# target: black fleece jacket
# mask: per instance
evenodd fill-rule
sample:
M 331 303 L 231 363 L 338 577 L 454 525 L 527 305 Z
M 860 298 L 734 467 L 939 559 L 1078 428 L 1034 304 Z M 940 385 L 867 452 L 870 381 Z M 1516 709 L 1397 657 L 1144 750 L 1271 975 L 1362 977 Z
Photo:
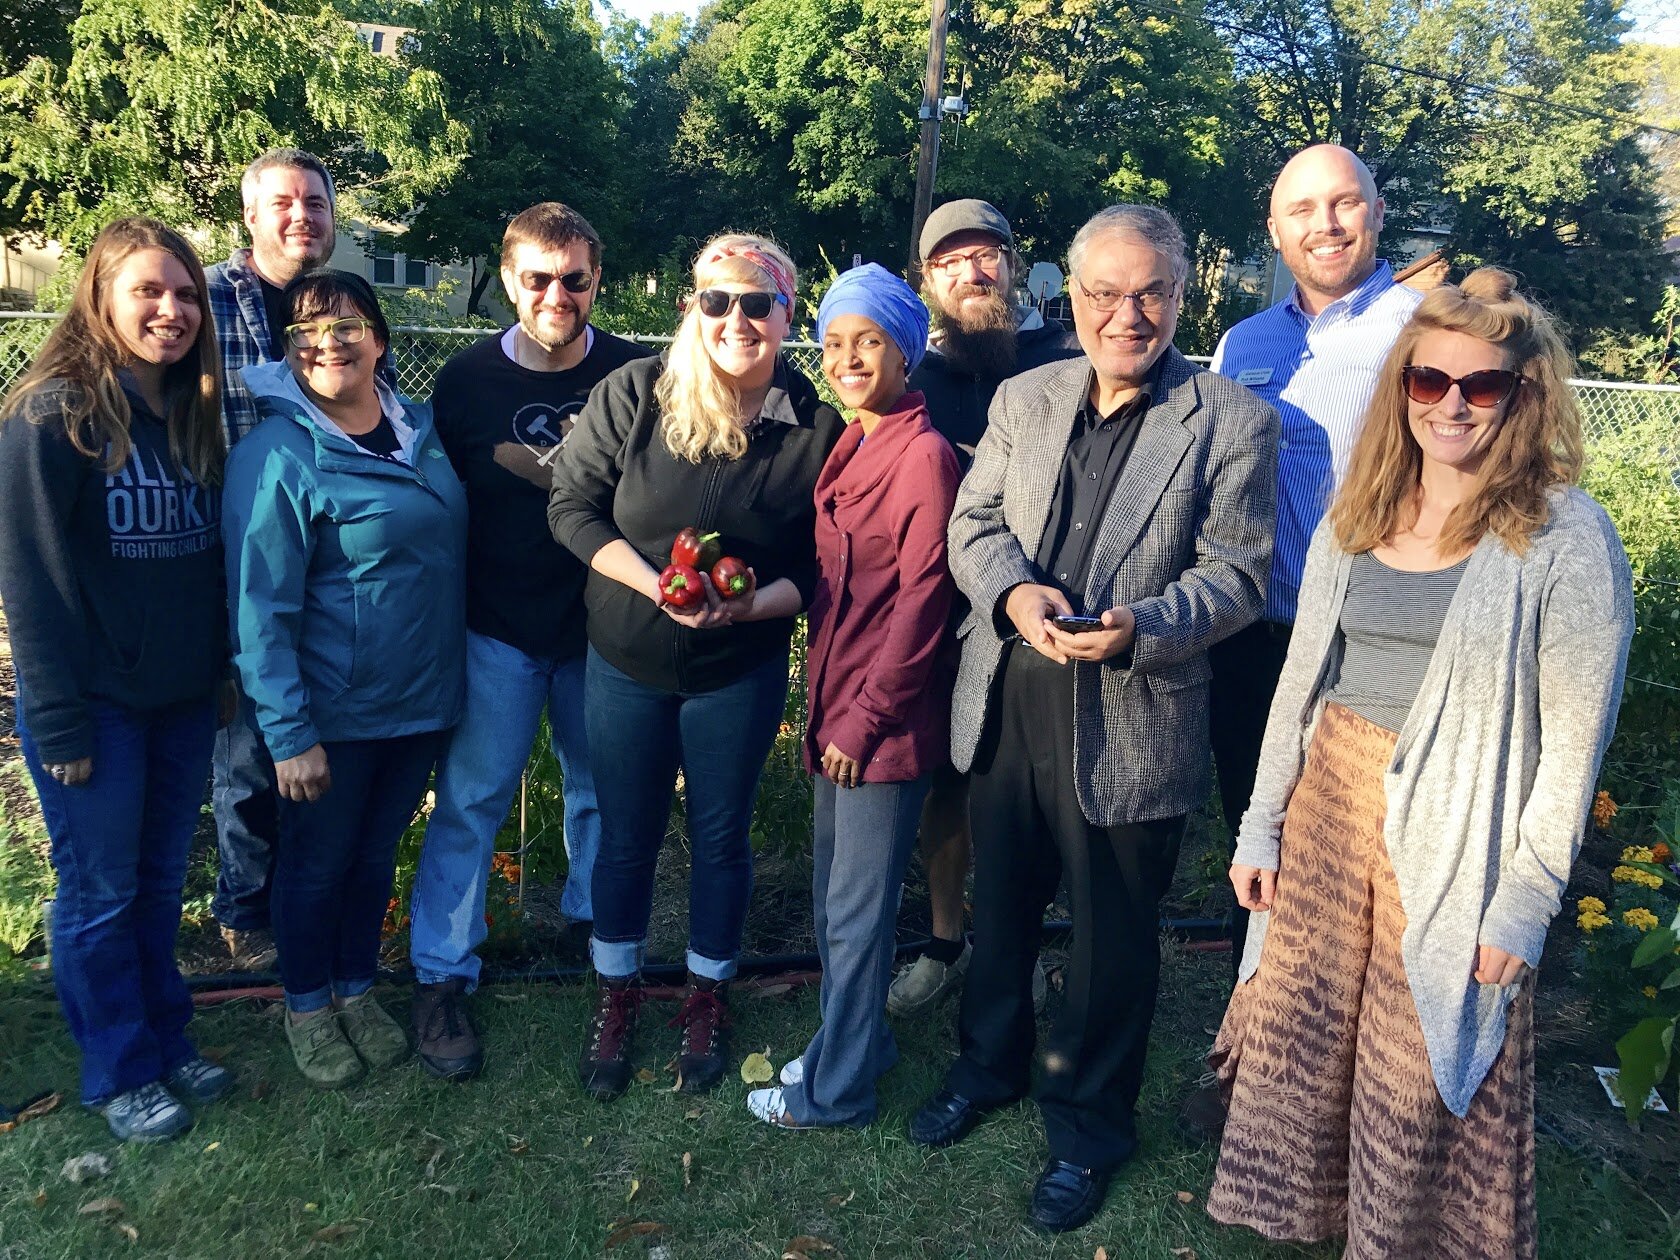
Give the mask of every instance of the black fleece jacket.
M 637 360 L 614 371 L 595 388 L 556 464 L 547 518 L 555 538 L 587 566 L 601 546 L 625 538 L 657 571 L 665 568 L 676 533 L 688 526 L 719 533 L 724 554 L 738 556 L 754 570 L 760 587 L 789 578 L 808 605 L 816 581 L 814 486 L 845 425 L 836 410 L 820 400 L 812 383 L 782 361 L 747 453 L 737 460 L 703 459 L 698 465 L 672 455 L 664 444 L 654 386 L 664 365 L 662 358 Z M 642 594 L 591 569 L 586 590 L 589 642 L 611 665 L 645 685 L 674 692 L 706 692 L 726 685 L 787 650 L 795 619 L 788 617 L 696 631 L 678 624 Z

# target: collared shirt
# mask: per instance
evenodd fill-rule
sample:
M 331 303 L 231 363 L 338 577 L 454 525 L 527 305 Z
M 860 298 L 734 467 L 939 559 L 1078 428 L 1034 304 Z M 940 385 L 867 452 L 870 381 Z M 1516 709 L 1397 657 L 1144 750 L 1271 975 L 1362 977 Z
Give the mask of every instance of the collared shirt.
M 1088 393 L 1076 416 L 1035 563 L 1047 582 L 1063 591 L 1076 613 L 1099 615 L 1104 609 L 1089 610 L 1081 608 L 1089 574 L 1092 544 L 1115 485 L 1134 446 L 1155 391 L 1155 371 L 1139 392 L 1106 417 L 1100 414 Z
M 1249 388 L 1278 411 L 1282 422 L 1278 466 L 1278 504 L 1272 568 L 1264 617 L 1270 621 L 1293 624 L 1308 544 L 1336 489 L 1340 486 L 1386 356 L 1423 295 L 1394 281 L 1389 263 L 1379 260 L 1371 276 L 1358 288 L 1311 317 L 1300 307 L 1298 287 L 1283 301 L 1233 326 L 1219 343 L 1211 368 Z

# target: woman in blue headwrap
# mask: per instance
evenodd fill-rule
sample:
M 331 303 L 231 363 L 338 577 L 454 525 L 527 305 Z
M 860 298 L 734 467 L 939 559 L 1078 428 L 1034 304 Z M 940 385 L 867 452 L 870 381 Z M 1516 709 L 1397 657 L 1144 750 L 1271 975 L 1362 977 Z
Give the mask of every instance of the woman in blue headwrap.
M 816 937 L 822 964 L 821 1024 L 802 1057 L 783 1068 L 780 1086 L 750 1093 L 748 1109 L 765 1122 L 793 1128 L 868 1124 L 876 1114 L 876 1083 L 898 1057 L 883 1011 L 891 973 L 897 900 L 932 770 L 948 757 L 950 677 L 941 653 L 953 589 L 946 562 L 946 531 L 959 478 L 955 454 L 930 423 L 921 394 L 907 392 L 907 378 L 925 352 L 929 314 L 907 283 L 874 263 L 841 274 L 817 312 L 824 374 L 852 416 L 846 432 L 827 460 L 814 489 L 819 577 L 809 609 L 809 718 L 804 752 L 815 782 L 813 899 Z

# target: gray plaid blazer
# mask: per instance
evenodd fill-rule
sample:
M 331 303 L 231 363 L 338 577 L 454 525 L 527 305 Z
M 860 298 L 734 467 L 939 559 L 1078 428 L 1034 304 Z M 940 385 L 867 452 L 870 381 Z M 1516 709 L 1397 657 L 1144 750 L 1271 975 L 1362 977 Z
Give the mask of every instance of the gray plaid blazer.
M 1201 805 L 1210 787 L 1208 648 L 1260 617 L 1271 563 L 1280 423 L 1275 411 L 1242 386 L 1198 367 L 1169 347 L 1161 362 L 1157 394 L 1109 500 L 1092 555 L 1084 606 L 1091 611 L 1126 605 L 1136 616 L 1136 638 L 1130 662 L 1075 663 L 1075 786 L 1084 814 L 1095 825 L 1113 825 L 1186 814 Z M 960 485 L 949 531 L 949 568 L 974 609 L 958 630 L 962 651 L 953 707 L 952 756 L 958 769 L 970 769 L 984 728 L 1010 623 L 1001 615 L 1000 600 L 1015 584 L 1043 581 L 1035 563 L 1077 411 L 1089 389 L 1091 364 L 1082 356 L 1028 371 L 1000 385 L 970 471 Z

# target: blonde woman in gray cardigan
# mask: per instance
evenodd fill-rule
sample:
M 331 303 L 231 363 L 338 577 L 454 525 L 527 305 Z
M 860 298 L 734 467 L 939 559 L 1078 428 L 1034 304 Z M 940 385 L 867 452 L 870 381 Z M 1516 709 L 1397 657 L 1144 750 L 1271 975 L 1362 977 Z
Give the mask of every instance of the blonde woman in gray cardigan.
M 1514 290 L 1513 276 L 1490 267 L 1427 295 L 1388 357 L 1345 483 L 1309 551 L 1296 629 L 1268 722 L 1257 780 L 1230 874 L 1240 902 L 1254 913 L 1237 987 L 1212 1055 L 1230 1109 L 1208 1212 L 1277 1240 L 1313 1241 L 1345 1234 L 1347 1257 L 1535 1257 L 1532 974 L 1579 845 L 1601 757 L 1614 727 L 1633 618 L 1629 565 L 1605 512 L 1574 485 L 1583 458 L 1579 416 L 1566 383 L 1570 361 L 1546 314 Z

